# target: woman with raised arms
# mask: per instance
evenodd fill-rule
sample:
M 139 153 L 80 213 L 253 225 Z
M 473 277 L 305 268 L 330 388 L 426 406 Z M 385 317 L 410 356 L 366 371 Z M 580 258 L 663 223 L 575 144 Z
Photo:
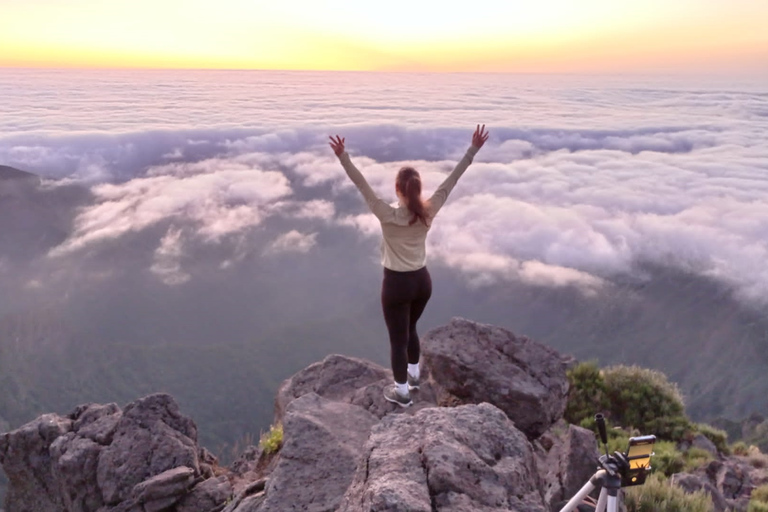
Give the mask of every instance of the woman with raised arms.
M 423 200 L 421 196 L 422 186 L 419 173 L 413 167 L 404 167 L 399 170 L 395 183 L 395 190 L 399 203 L 395 206 L 387 204 L 377 196 L 358 169 L 354 166 L 345 150 L 345 139 L 338 136 L 331 137 L 330 145 L 349 177 L 362 194 L 370 210 L 380 220 L 383 237 L 381 247 L 384 274 L 381 295 L 382 308 L 390 339 L 391 363 L 395 383 L 384 389 L 384 398 L 405 408 L 412 404 L 410 391 L 418 389 L 420 376 L 419 364 L 420 348 L 416 325 L 431 295 L 432 289 L 431 278 L 426 266 L 426 237 L 434 219 L 459 179 L 472 162 L 473 158 L 489 137 L 484 125 L 478 125 L 472 137 L 472 143 L 461 160 L 429 199 Z

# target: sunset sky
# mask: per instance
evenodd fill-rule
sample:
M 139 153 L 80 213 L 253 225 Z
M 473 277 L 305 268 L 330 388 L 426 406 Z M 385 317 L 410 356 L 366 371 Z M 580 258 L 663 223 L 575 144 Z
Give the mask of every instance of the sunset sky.
M 369 2 L 358 0 L 284 0 L 280 1 L 242 0 L 0 0 L 0 66 L 29 67 L 115 67 L 430 71 L 565 72 L 726 71 L 765 71 L 768 66 L 768 2 L 761 0 L 646 0 L 633 2 L 612 0 L 564 0 L 459 2 L 404 0 Z

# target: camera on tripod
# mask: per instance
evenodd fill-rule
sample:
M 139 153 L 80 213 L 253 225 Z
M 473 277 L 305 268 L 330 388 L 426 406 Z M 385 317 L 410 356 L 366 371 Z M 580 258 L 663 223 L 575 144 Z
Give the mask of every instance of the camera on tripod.
M 625 453 L 616 451 L 612 454 L 608 454 L 605 418 L 602 414 L 597 414 L 595 418 L 602 443 L 605 448 L 605 454 L 600 456 L 598 462 L 598 470 L 574 497 L 559 512 L 572 512 L 580 505 L 586 496 L 599 486 L 601 490 L 594 512 L 618 512 L 619 489 L 626 487 L 644 484 L 651 469 L 650 464 L 656 437 L 651 435 L 630 438 L 628 448 Z

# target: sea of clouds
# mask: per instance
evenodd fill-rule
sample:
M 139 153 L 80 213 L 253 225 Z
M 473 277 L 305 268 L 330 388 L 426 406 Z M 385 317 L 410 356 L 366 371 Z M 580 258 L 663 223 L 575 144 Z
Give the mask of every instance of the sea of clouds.
M 406 163 L 420 170 L 426 195 L 436 188 L 465 152 L 476 122 L 485 122 L 492 134 L 438 216 L 428 240 L 430 260 L 454 269 L 475 286 L 512 280 L 550 287 L 572 286 L 594 295 L 618 276 L 641 276 L 644 263 L 671 266 L 714 278 L 733 287 L 739 298 L 758 307 L 768 304 L 768 94 L 757 84 L 679 82 L 636 78 L 516 77 L 489 75 L 406 75 L 291 73 L 238 74 L 193 72 L 69 76 L 60 72 L 2 71 L 0 89 L 9 99 L 0 125 L 0 162 L 43 175 L 48 188 L 75 181 L 91 188 L 96 202 L 79 210 L 71 234 L 45 258 L 65 258 L 122 241 L 127 235 L 167 225 L 158 239 L 149 270 L 167 286 L 183 286 L 196 277 L 189 263 L 188 247 L 214 244 L 228 249 L 218 265 L 223 271 L 256 250 L 265 258 L 289 252 L 309 259 L 322 243 L 334 243 L 322 233 L 332 229 L 353 229 L 363 240 L 380 237 L 378 225 L 327 145 L 328 134 L 344 135 L 350 155 L 379 195 L 394 202 L 394 173 Z M 279 219 L 284 230 L 259 247 L 244 247 L 244 234 L 257 230 L 269 219 Z

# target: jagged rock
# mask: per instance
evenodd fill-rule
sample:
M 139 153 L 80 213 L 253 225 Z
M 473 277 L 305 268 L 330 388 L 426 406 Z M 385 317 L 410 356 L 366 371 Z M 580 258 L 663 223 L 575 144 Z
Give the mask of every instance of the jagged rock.
M 670 479 L 671 484 L 680 486 L 686 493 L 692 493 L 697 491 L 704 490 L 710 495 L 714 508 L 714 512 L 725 512 L 728 508 L 728 504 L 722 494 L 708 481 L 707 477 L 688 473 L 676 473 Z
M 54 480 L 58 488 L 58 492 L 68 512 L 88 512 L 96 510 L 104 504 L 96 480 L 98 459 L 101 446 L 89 438 L 81 437 L 73 431 L 59 437 L 51 444 L 49 449 Z
M 561 419 L 533 443 L 545 502 L 550 510 L 560 510 L 565 503 L 584 485 L 597 470 L 599 452 L 594 432 L 568 423 Z
M 735 499 L 742 495 L 746 489 L 751 489 L 750 482 L 749 473 L 743 468 L 736 464 L 727 463 L 718 461 L 713 461 L 709 464 L 707 472 L 710 477 L 719 491 L 723 494 L 726 499 Z
M 265 489 L 268 479 L 262 478 L 252 482 L 241 491 L 237 493 L 236 497 L 224 508 L 222 512 L 233 512 L 240 507 L 244 510 L 255 510 L 259 504 L 263 502 L 265 495 Z
M 221 477 L 207 479 L 196 485 L 189 494 L 182 498 L 176 506 L 176 512 L 210 512 L 222 507 L 232 495 L 232 486 L 226 476 L 219 476 Z
M 359 407 L 350 404 L 328 400 L 314 393 L 308 393 L 290 402 L 283 418 L 284 442 L 278 462 L 267 483 L 263 499 L 244 502 L 234 510 L 240 512 L 335 511 L 355 472 L 362 449 L 372 426 L 378 421 L 376 417 Z
M 385 379 L 388 375 L 388 371 L 370 361 L 334 354 L 326 357 L 321 362 L 315 363 L 300 371 L 285 381 L 279 388 L 275 401 L 275 421 L 280 422 L 289 403 L 293 400 L 305 394 L 313 392 L 327 399 L 348 402 L 350 398 L 357 390 L 375 382 Z M 391 371 L 389 377 L 391 381 Z
M 58 437 L 72 431 L 72 420 L 53 414 L 45 414 L 18 429 L 0 436 L 0 462 L 3 466 L 9 482 L 5 505 L 8 510 L 15 512 L 61 512 L 65 508 L 55 481 L 49 447 Z
M 115 505 L 128 498 L 136 485 L 151 477 L 177 467 L 184 466 L 192 469 L 195 476 L 200 475 L 196 443 L 197 431 L 193 422 L 179 413 L 178 406 L 169 394 L 154 394 L 127 405 L 117 425 L 112 443 L 100 451 L 98 464 L 97 479 L 104 501 L 108 505 Z
M 517 337 L 510 331 L 497 327 L 475 323 L 464 319 L 454 318 L 449 325 L 433 329 L 422 340 L 422 356 L 430 370 L 432 379 L 436 384 L 438 402 L 443 405 L 489 402 L 502 409 L 531 440 L 538 437 L 563 415 L 567 399 L 568 385 L 566 374 L 566 359 L 550 348 L 524 337 Z
M 132 499 L 141 504 L 147 512 L 153 512 L 163 510 L 174 504 L 186 494 L 195 481 L 195 471 L 189 467 L 181 466 L 160 473 L 136 485 L 132 491 Z
M 116 404 L 112 403 L 107 405 L 90 404 L 76 408 L 74 412 L 69 416 L 74 422 L 73 429 L 77 432 L 79 436 L 87 438 L 101 445 L 107 445 L 111 443 L 119 420 L 122 416 L 122 412 Z
M 359 462 L 354 479 L 343 499 L 338 512 L 392 511 L 433 512 L 482 512 L 499 511 L 541 512 L 546 511 L 540 491 L 532 447 L 523 433 L 518 430 L 502 411 L 486 403 L 452 408 L 426 408 L 413 415 L 388 415 L 374 427 L 364 449 L 364 458 Z

